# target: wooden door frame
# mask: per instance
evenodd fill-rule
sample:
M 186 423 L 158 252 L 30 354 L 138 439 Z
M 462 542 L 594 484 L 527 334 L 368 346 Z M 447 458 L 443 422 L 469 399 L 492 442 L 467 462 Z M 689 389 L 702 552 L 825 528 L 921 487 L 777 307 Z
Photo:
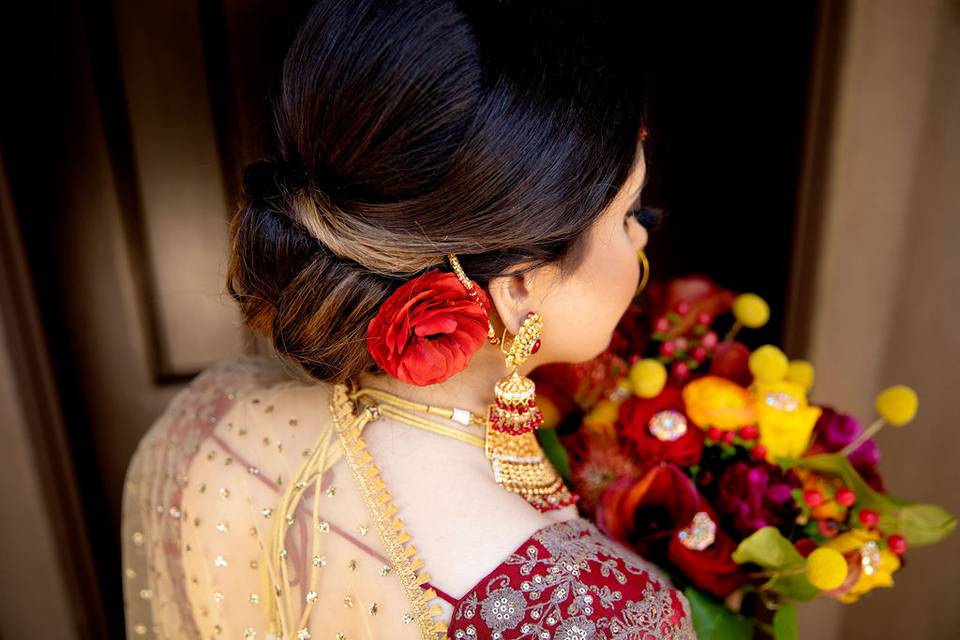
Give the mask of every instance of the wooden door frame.
M 810 329 L 811 307 L 816 297 L 816 276 L 820 260 L 819 248 L 821 240 L 829 167 L 828 159 L 835 118 L 841 58 L 850 0 L 820 2 L 815 32 L 807 101 L 807 111 L 800 173 L 798 184 L 790 272 L 784 330 L 784 349 L 794 357 L 805 357 L 810 348 Z
M 66 436 L 66 428 L 48 347 L 16 214 L 2 148 L 0 148 L 0 314 L 2 318 L 3 342 L 14 368 L 12 377 L 17 390 L 16 397 L 30 443 L 29 452 L 44 501 L 40 509 L 55 544 L 62 580 L 71 603 L 76 638 L 107 638 L 108 625 L 97 578 L 88 528 L 81 499 L 77 489 L 76 474 Z M 6 576 L 8 580 L 29 581 L 36 577 L 32 575 Z

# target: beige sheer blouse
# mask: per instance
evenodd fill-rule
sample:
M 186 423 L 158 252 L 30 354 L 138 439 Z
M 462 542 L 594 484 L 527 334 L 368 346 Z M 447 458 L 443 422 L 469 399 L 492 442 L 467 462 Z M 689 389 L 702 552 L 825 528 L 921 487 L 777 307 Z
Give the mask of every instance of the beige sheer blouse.
M 204 371 L 175 397 L 139 443 L 127 471 L 122 510 L 122 557 L 127 637 L 194 639 L 324 638 L 330 640 L 409 639 L 472 638 L 590 638 L 587 628 L 603 627 L 596 637 L 693 638 L 687 602 L 649 565 L 627 549 L 614 545 L 585 520 L 568 516 L 540 529 L 460 600 L 435 588 L 368 450 L 337 409 L 335 387 L 293 378 L 277 359 L 266 356 L 240 356 L 224 360 Z M 531 587 L 542 579 L 551 591 Z M 302 476 L 305 469 L 317 469 L 315 476 Z
M 372 524 L 325 411 L 328 387 L 292 380 L 276 361 L 266 357 L 248 356 L 227 360 L 205 371 L 174 399 L 141 442 L 129 465 L 123 499 L 123 551 L 125 612 L 128 637 L 193 638 L 267 638 L 270 588 L 278 583 L 287 596 L 288 630 L 277 637 L 349 639 L 423 637 L 399 582 L 392 574 L 388 555 Z M 320 438 L 330 439 L 329 461 L 317 495 L 308 495 L 298 504 L 295 523 L 289 527 L 283 561 L 287 570 L 280 580 L 271 579 L 265 564 L 272 524 L 282 491 Z M 442 619 L 438 601 L 434 603 L 436 619 Z

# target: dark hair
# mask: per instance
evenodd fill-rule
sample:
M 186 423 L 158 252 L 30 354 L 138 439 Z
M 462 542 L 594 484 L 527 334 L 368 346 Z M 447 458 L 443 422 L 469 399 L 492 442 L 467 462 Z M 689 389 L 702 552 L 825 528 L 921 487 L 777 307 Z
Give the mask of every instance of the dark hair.
M 365 346 L 366 327 L 384 299 L 404 281 L 433 267 L 447 268 L 445 254 L 456 253 L 467 275 L 481 287 L 519 263 L 530 269 L 550 262 L 574 269 L 580 258 L 580 241 L 625 182 L 634 163 L 645 110 L 644 85 L 637 70 L 607 47 L 607 23 L 570 6 L 436 0 L 317 2 L 287 53 L 278 90 L 272 98 L 275 152 L 245 167 L 242 204 L 231 223 L 232 252 L 226 288 L 240 304 L 250 327 L 272 338 L 276 351 L 293 359 L 317 380 L 341 382 L 359 373 L 379 371 Z

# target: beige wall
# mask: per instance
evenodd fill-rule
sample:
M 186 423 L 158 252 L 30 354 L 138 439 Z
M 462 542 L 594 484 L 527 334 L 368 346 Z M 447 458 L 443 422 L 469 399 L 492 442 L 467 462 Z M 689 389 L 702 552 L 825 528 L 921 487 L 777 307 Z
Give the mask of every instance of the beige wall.
M 835 403 L 865 419 L 872 418 L 872 397 L 877 390 L 897 382 L 913 386 L 921 397 L 917 421 L 903 430 L 887 429 L 877 437 L 884 455 L 881 467 L 891 493 L 910 499 L 937 502 L 960 514 L 960 438 L 956 366 L 960 360 L 960 141 L 960 3 L 955 0 L 860 0 L 850 3 L 831 146 L 828 156 L 828 180 L 815 280 L 808 357 L 820 365 L 813 396 L 818 402 Z M 802 622 L 804 638 L 960 638 L 960 535 L 944 544 L 910 552 L 906 569 L 895 576 L 897 588 L 878 591 L 851 608 L 821 602 L 804 608 Z

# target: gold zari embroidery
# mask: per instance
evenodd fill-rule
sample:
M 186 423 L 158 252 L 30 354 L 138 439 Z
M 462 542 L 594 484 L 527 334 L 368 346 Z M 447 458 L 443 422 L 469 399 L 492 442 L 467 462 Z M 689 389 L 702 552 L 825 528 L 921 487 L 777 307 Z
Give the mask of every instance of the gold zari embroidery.
M 413 610 L 404 620 L 418 620 L 422 640 L 446 640 L 447 623 L 441 617 L 442 611 L 439 605 L 430 602 L 438 596 L 434 589 L 420 586 L 431 580 L 429 574 L 421 570 L 425 564 L 416 555 L 416 551 L 401 519 L 395 516 L 397 510 L 362 437 L 362 430 L 367 423 L 377 416 L 369 407 L 357 414 L 346 385 L 338 383 L 331 388 L 330 412 L 343 448 L 345 458 L 355 478 L 374 524 L 382 539 L 394 572 L 398 575 L 405 595 Z

